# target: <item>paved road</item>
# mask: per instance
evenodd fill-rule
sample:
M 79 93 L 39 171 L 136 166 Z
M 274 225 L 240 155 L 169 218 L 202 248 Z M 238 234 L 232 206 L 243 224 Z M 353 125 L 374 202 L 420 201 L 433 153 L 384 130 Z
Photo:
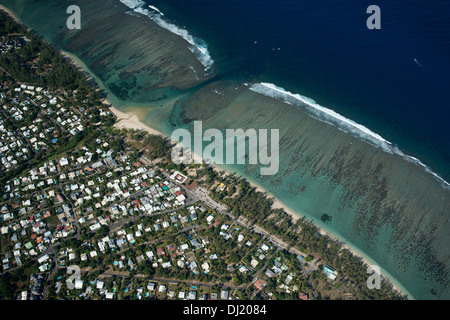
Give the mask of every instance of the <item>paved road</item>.
M 303 260 L 301 260 L 300 255 L 305 255 L 297 249 L 291 247 L 286 243 L 257 225 L 249 226 L 247 222 L 241 217 L 236 218 L 229 213 L 227 206 L 211 198 L 207 189 L 198 185 L 193 191 L 188 190 L 185 186 L 181 185 L 180 186 L 186 194 L 187 200 L 184 206 L 188 206 L 198 201 L 201 201 L 214 209 L 219 213 L 227 217 L 236 224 L 244 228 L 249 228 L 253 231 L 263 236 L 263 238 L 273 243 L 277 248 L 277 250 L 283 249 L 297 255 L 297 259 L 301 265 L 310 286 L 315 297 L 316 295 L 314 288 L 311 283 L 309 277 L 310 272 L 318 268 L 312 264 L 309 264 L 309 271 L 305 268 Z M 122 220 L 113 223 L 109 225 L 110 231 L 115 230 L 125 223 L 136 220 L 145 215 L 144 213 Z M 40 257 L 48 253 L 53 254 L 53 260 L 56 260 L 56 256 L 52 246 L 38 256 Z M 179 282 L 196 285 L 207 285 L 199 282 L 184 280 L 186 281 L 176 280 Z M 233 289 L 239 289 L 246 288 L 252 284 L 253 281 L 245 285 L 237 287 L 229 286 L 221 286 Z M 155 215 L 160 215 L 176 211 L 180 209 L 180 207 L 167 210 L 158 213 Z M 151 161 L 142 156 L 139 160 L 148 165 L 152 165 Z M 49 280 L 51 281 L 58 268 L 56 266 L 49 276 Z M 152 278 L 157 281 L 175 281 L 161 278 Z M 136 197 L 142 194 L 142 191 L 138 191 L 130 197 Z M 112 273 L 102 273 L 106 276 L 119 275 Z M 262 267 L 254 276 L 254 281 L 256 278 L 263 268 Z M 44 290 L 44 298 L 48 292 L 47 286 Z M 169 178 L 169 174 L 162 172 L 165 178 Z M 192 229 L 192 227 L 181 231 L 186 231 Z M 80 234 L 78 234 L 72 237 L 78 238 Z M 209 284 L 206 286 L 213 286 L 213 284 Z

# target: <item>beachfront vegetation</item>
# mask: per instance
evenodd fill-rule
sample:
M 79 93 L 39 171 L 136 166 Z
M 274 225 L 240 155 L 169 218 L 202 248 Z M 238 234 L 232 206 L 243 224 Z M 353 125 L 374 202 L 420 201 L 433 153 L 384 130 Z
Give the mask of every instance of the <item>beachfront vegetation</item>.
M 32 83 L 36 85 L 45 86 L 52 88 L 66 88 L 66 90 L 73 90 L 77 89 L 79 94 L 86 97 L 99 98 L 84 75 L 80 72 L 61 55 L 56 48 L 50 45 L 25 27 L 16 23 L 9 18 L 4 12 L 0 12 L 0 36 L 7 40 L 15 36 L 17 39 L 17 44 L 7 51 L 0 55 L 0 67 L 20 82 Z

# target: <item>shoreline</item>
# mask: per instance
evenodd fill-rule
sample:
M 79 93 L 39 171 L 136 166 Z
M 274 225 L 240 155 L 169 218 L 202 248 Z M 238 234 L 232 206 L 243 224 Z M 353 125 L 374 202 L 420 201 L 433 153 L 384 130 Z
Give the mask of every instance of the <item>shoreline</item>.
M 105 98 L 102 102 L 108 105 L 110 110 L 115 114 L 119 121 L 114 124 L 114 127 L 121 129 L 123 128 L 141 130 L 146 131 L 150 134 L 157 135 L 170 139 L 170 137 L 168 137 L 147 125 L 138 117 L 145 112 L 138 113 L 133 111 L 125 112 L 121 111 L 115 107 Z M 282 210 L 291 217 L 294 223 L 299 219 L 300 219 L 306 216 L 291 209 L 267 190 L 264 189 L 256 183 L 245 178 L 248 182 L 256 191 L 264 194 L 273 201 L 272 209 L 280 209 Z M 372 261 L 362 253 L 345 242 L 324 229 L 313 222 L 310 223 L 317 227 L 320 234 L 329 237 L 331 240 L 339 242 L 342 250 L 348 250 L 356 257 L 360 258 L 365 265 L 374 265 L 374 261 Z M 385 279 L 391 285 L 393 289 L 403 294 L 408 296 L 408 299 L 414 299 L 412 295 L 405 288 L 401 289 L 400 285 L 391 280 L 393 278 L 386 275 L 387 272 L 380 266 L 381 270 L 381 277 Z M 223 171 L 227 174 L 234 174 L 231 171 L 220 167 L 214 164 L 208 163 L 214 170 L 218 172 Z M 200 158 L 196 153 L 192 156 Z M 170 140 L 174 143 L 176 141 Z
M 16 22 L 28 28 L 29 30 L 28 26 L 25 25 L 16 15 L 13 11 L 1 4 L 0 5 L 0 10 L 2 10 L 6 13 L 7 13 L 9 17 L 10 17 Z
M 146 131 L 149 134 L 158 135 L 169 139 L 173 142 L 170 138 L 159 131 L 145 124 L 141 118 L 145 118 L 145 111 L 140 112 L 133 110 L 124 112 L 115 107 L 106 97 L 101 99 L 102 103 L 117 117 L 117 121 L 113 126 L 119 129 L 129 129 Z M 247 178 L 241 176 L 241 178 L 245 178 L 256 191 L 263 193 L 273 201 L 272 209 L 281 209 L 285 212 L 290 215 L 294 223 L 299 219 L 305 217 L 305 215 L 294 211 L 284 204 L 269 191 L 264 189 L 260 186 Z M 100 80 L 91 74 L 89 69 L 81 64 L 78 57 L 59 48 L 54 46 L 64 56 L 80 71 L 84 73 L 88 80 L 94 82 L 100 87 L 103 85 Z M 340 242 L 341 248 L 349 250 L 353 255 L 362 259 L 363 263 L 369 265 L 373 264 L 365 256 L 342 240 L 333 235 L 315 223 L 311 222 L 318 230 L 321 235 L 326 235 L 332 239 Z M 404 295 L 407 295 L 409 300 L 414 299 L 412 295 L 404 289 L 400 289 L 398 285 L 392 281 L 393 277 L 384 276 L 382 269 L 381 276 L 391 285 L 393 289 Z M 0 4 L 0 9 L 7 13 L 13 20 L 29 29 L 11 10 Z M 208 163 L 215 171 L 224 171 L 228 174 L 232 174 L 232 171 L 222 168 L 215 164 Z
M 369 265 L 376 265 L 380 267 L 380 274 L 382 279 L 386 280 L 387 283 L 391 285 L 393 289 L 404 295 L 406 295 L 408 300 L 415 300 L 411 293 L 399 283 L 391 279 L 395 279 L 394 277 L 386 274 L 390 274 L 387 271 L 370 258 L 366 256 L 357 249 L 353 247 L 345 241 L 339 238 L 315 223 L 308 219 L 306 219 L 316 227 L 321 235 L 329 237 L 331 240 L 339 242 L 342 250 L 348 249 L 354 256 L 360 258 L 364 264 Z M 304 217 L 306 218 L 306 214 L 299 213 L 291 209 L 286 205 L 284 204 L 272 194 L 268 191 L 264 189 L 256 183 L 246 178 L 252 187 L 255 187 L 256 191 L 262 192 L 268 197 L 272 199 L 273 201 L 272 209 L 281 209 L 292 217 L 294 222 Z M 229 172 L 225 168 L 224 171 Z

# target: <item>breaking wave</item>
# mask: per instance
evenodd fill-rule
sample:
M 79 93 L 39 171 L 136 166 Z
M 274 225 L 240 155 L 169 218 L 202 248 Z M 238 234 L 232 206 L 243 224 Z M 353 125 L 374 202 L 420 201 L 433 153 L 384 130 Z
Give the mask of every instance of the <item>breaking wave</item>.
M 190 44 L 189 49 L 196 57 L 204 67 L 205 72 L 208 72 L 214 64 L 214 61 L 210 55 L 208 49 L 206 42 L 193 36 L 186 30 L 174 24 L 169 22 L 162 18 L 164 15 L 159 9 L 153 6 L 149 5 L 149 9 L 145 9 L 146 2 L 139 0 L 119 0 L 124 4 L 137 13 L 147 16 L 161 27 L 181 37 Z
M 149 5 L 149 8 L 157 12 L 162 16 L 164 16 L 164 14 L 157 8 L 151 5 Z
M 270 83 L 257 83 L 249 85 L 249 89 L 260 94 L 277 99 L 294 106 L 306 108 L 309 113 L 315 118 L 321 121 L 335 126 L 339 129 L 377 147 L 390 154 L 396 154 L 408 161 L 421 166 L 429 173 L 433 175 L 442 185 L 446 189 L 450 188 L 450 184 L 415 157 L 410 156 L 404 153 L 391 143 L 364 126 L 344 117 L 336 112 L 320 105 L 310 98 L 298 94 L 294 94 Z

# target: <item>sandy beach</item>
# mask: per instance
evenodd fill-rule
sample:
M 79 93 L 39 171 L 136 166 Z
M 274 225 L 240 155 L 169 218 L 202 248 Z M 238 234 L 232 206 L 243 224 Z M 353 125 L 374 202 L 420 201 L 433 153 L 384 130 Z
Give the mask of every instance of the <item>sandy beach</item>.
M 123 112 L 111 104 L 107 99 L 103 99 L 103 103 L 108 106 L 108 109 L 117 117 L 117 121 L 113 126 L 119 129 L 129 129 L 146 131 L 150 134 L 166 137 L 165 135 L 144 123 L 143 120 L 145 117 L 145 110 L 139 111 L 135 110 L 131 110 L 127 112 Z M 249 181 L 250 184 L 258 191 L 264 193 L 269 197 L 273 199 L 273 209 L 282 209 L 291 216 L 294 222 L 302 217 L 301 213 L 296 213 L 285 205 L 266 190 L 265 190 L 253 182 Z M 351 251 L 354 255 L 359 257 L 368 265 L 374 264 L 356 250 L 344 243 L 343 247 Z M 89 72 L 70 54 L 61 50 L 61 53 L 65 55 L 75 65 L 86 74 Z M 13 12 L 1 5 L 0 4 L 0 9 L 8 13 L 16 21 L 22 24 L 22 22 L 17 18 Z M 400 289 L 398 286 L 391 281 L 390 282 L 397 291 L 405 293 L 405 290 Z M 320 229 L 321 234 L 325 234 L 334 239 L 338 239 L 322 229 Z M 216 171 L 228 171 L 215 165 L 212 165 Z M 94 81 L 99 81 L 98 79 L 94 79 Z M 388 280 L 389 277 L 385 276 Z

